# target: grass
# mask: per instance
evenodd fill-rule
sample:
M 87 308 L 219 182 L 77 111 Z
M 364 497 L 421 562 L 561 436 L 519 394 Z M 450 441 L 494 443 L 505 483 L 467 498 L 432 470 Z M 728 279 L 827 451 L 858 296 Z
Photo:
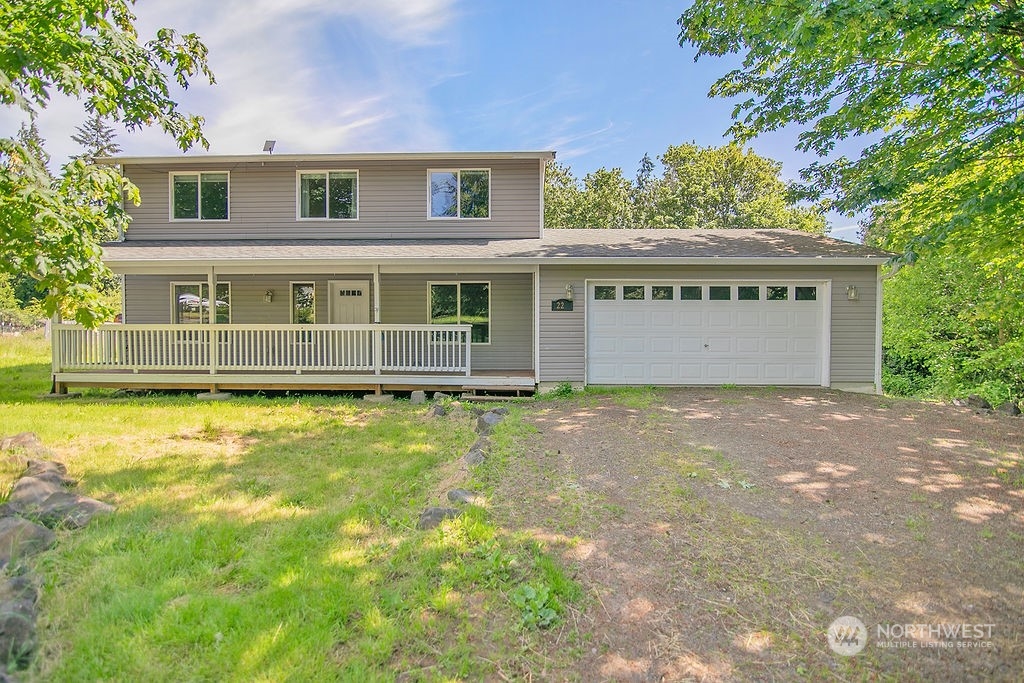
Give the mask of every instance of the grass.
M 117 397 L 110 391 L 86 391 L 84 398 L 55 402 L 35 398 L 49 389 L 48 347 L 39 336 L 0 337 L 0 410 L 4 415 L 4 434 L 33 430 L 67 464 L 82 493 L 116 504 L 117 512 L 78 531 L 60 531 L 57 548 L 36 558 L 33 569 L 43 577 L 39 649 L 28 675 L 48 680 L 309 680 L 423 678 L 486 678 L 541 670 L 529 644 L 575 594 L 574 585 L 531 539 L 509 534 L 491 525 L 479 507 L 433 531 L 416 531 L 418 512 L 437 498 L 440 480 L 474 440 L 471 418 L 427 420 L 422 409 L 401 401 L 384 407 L 320 396 L 282 398 L 238 397 L 226 402 L 198 402 L 190 394 Z M 5 462 L 0 468 L 4 485 L 18 475 L 17 467 Z M 527 613 L 516 602 L 528 589 L 545 599 L 528 602 Z

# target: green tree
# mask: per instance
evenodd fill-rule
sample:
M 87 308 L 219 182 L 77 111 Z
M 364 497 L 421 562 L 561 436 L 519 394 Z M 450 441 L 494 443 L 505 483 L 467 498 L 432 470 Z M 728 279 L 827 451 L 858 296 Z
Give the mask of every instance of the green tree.
M 742 0 L 697 0 L 680 18 L 680 43 L 697 47 L 696 59 L 738 54 L 743 62 L 714 83 L 709 95 L 736 100 L 731 134 L 740 143 L 791 124 L 802 126 L 798 147 L 823 158 L 803 171 L 807 196 L 834 198 L 837 210 L 853 212 L 915 193 L 917 203 L 941 203 L 952 208 L 943 219 L 918 224 L 901 246 L 911 255 L 923 247 L 969 244 L 992 255 L 1024 247 L 1019 217 L 1024 214 L 1024 159 L 1019 131 L 1024 70 L 1024 12 L 1015 3 L 985 0 L 794 0 L 782 3 L 753 3 Z M 846 139 L 865 135 L 866 147 L 855 160 L 836 155 L 836 144 Z M 953 174 L 960 182 L 945 182 Z
M 780 177 L 781 164 L 734 145 L 722 147 L 702 147 L 690 143 L 671 147 L 658 158 L 663 168 L 662 176 L 655 175 L 655 164 L 647 154 L 642 159 L 634 182 L 625 178 L 621 169 L 598 169 L 578 181 L 567 166 L 553 164 L 547 169 L 545 189 L 545 220 L 549 227 L 574 228 L 788 228 L 821 234 L 826 230 L 826 221 L 819 208 L 796 206 L 792 194 Z
M 736 145 L 704 147 L 689 143 L 669 147 L 660 159 L 665 169 L 664 177 L 657 192 L 658 213 L 670 222 L 668 227 L 691 228 L 787 228 L 819 233 L 825 232 L 826 221 L 819 210 L 794 205 L 788 189 L 780 177 L 782 165 Z
M 214 81 L 206 61 L 207 50 L 197 36 L 160 28 L 155 38 L 143 44 L 136 33 L 130 0 L 0 0 L 0 105 L 20 107 L 30 118 L 47 105 L 53 92 L 81 99 L 87 111 L 122 123 L 129 130 L 157 124 L 185 150 L 197 144 L 206 145 L 200 117 L 182 113 L 169 95 L 172 81 L 185 89 L 196 75 Z M 41 151 L 16 139 L 0 138 L 0 271 L 29 274 L 46 294 L 43 303 L 47 314 L 62 310 L 89 326 L 115 313 L 96 288 L 103 275 L 110 273 L 100 261 L 99 237 L 125 228 L 129 218 L 121 207 L 122 198 L 138 202 L 138 192 L 115 168 L 90 165 L 80 158 L 65 165 L 56 181 L 51 178 Z
M 97 159 L 114 156 L 122 151 L 116 140 L 116 134 L 113 130 L 97 112 L 76 128 L 76 133 L 71 136 L 72 141 L 77 143 L 84 149 L 78 157 L 92 164 L 96 163 Z

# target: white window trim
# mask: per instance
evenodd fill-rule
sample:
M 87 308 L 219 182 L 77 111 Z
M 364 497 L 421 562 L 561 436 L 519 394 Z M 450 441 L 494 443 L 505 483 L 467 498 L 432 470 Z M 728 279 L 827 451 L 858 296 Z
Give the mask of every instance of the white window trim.
M 493 214 L 492 207 L 492 172 L 490 168 L 427 168 L 427 204 L 426 208 L 427 220 L 434 221 L 490 221 Z M 431 173 L 455 173 L 457 177 L 456 182 L 458 187 L 461 188 L 461 173 L 466 171 L 473 172 L 486 172 L 488 179 L 488 215 L 484 217 L 461 217 L 461 191 L 457 191 L 457 215 L 452 217 L 432 216 L 432 206 Z
M 303 222 L 346 221 L 357 221 L 359 217 L 359 206 L 361 194 L 359 186 L 360 182 L 358 169 L 298 169 L 296 173 L 295 213 L 297 221 Z M 311 217 L 301 217 L 301 176 L 309 174 L 322 174 L 338 173 L 355 173 L 355 197 L 354 216 L 349 218 Z M 328 209 L 329 207 L 329 195 L 328 197 Z
M 173 171 L 168 174 L 169 193 L 168 212 L 170 222 L 183 223 L 223 223 L 231 221 L 231 201 L 230 197 L 231 189 L 230 171 Z M 204 173 L 211 174 L 225 174 L 227 178 L 227 217 L 223 219 L 205 219 L 201 217 L 201 187 L 202 181 L 201 177 Z M 199 192 L 197 210 L 200 218 L 174 218 L 174 177 L 179 176 L 193 176 L 199 176 Z
M 170 281 L 169 286 L 170 314 L 170 324 L 175 325 L 182 325 L 187 324 L 177 322 L 176 317 L 177 307 L 177 303 L 175 295 L 175 288 L 178 286 L 199 286 L 201 291 L 202 287 L 206 287 L 209 283 L 205 280 L 199 281 Z M 231 324 L 233 316 L 233 305 L 231 301 L 231 281 L 218 281 L 215 286 L 223 285 L 227 285 L 228 289 L 229 302 L 228 311 L 228 322 L 223 324 Z M 212 317 L 216 325 L 215 303 L 214 302 Z M 201 325 L 208 325 L 209 321 L 198 323 Z M 216 294 L 214 291 L 213 300 L 216 301 Z
M 316 324 L 316 282 L 314 281 L 302 280 L 304 281 L 289 281 L 289 324 L 295 324 L 295 313 L 294 290 L 294 285 L 311 285 L 313 288 L 313 306 L 314 322 L 311 324 Z
M 487 285 L 488 291 L 488 342 L 472 342 L 472 334 L 470 334 L 471 343 L 475 346 L 487 346 L 491 345 L 494 334 L 494 330 L 492 312 L 493 289 L 491 281 L 477 280 L 455 281 L 444 281 L 427 281 L 427 320 L 428 324 L 432 324 L 431 319 L 432 308 L 431 303 L 432 286 L 437 285 L 456 285 L 458 289 L 456 300 L 458 308 L 458 314 L 459 324 L 469 324 L 467 323 L 462 323 L 461 302 L 461 286 L 464 284 L 482 284 Z

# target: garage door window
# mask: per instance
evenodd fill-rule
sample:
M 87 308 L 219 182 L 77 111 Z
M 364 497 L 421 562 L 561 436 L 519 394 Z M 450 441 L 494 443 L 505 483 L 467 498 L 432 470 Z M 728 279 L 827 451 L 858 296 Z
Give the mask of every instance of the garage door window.
M 731 299 L 731 286 L 709 286 L 709 299 L 713 301 L 727 301 Z
M 760 297 L 760 286 L 739 286 L 737 289 L 737 299 L 743 301 L 757 301 Z
M 671 286 L 660 286 L 654 285 L 652 288 L 652 299 L 664 301 L 673 299 L 674 288 Z
M 645 287 L 642 285 L 625 285 L 623 288 L 623 300 L 645 300 Z
M 816 301 L 816 287 L 812 286 L 804 286 L 806 287 L 797 286 L 795 289 L 795 299 L 798 301 Z
M 767 299 L 771 301 L 784 301 L 788 299 L 788 286 L 767 286 Z
M 594 287 L 594 300 L 616 300 L 616 286 L 603 286 L 599 285 Z
M 702 286 L 680 286 L 680 300 L 689 301 L 698 301 L 702 300 Z

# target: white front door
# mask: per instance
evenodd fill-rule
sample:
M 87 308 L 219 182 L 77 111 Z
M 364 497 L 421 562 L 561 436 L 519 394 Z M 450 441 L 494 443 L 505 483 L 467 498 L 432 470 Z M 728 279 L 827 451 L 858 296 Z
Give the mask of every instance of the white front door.
M 370 319 L 370 285 L 368 280 L 333 280 L 329 283 L 329 324 L 368 324 Z

